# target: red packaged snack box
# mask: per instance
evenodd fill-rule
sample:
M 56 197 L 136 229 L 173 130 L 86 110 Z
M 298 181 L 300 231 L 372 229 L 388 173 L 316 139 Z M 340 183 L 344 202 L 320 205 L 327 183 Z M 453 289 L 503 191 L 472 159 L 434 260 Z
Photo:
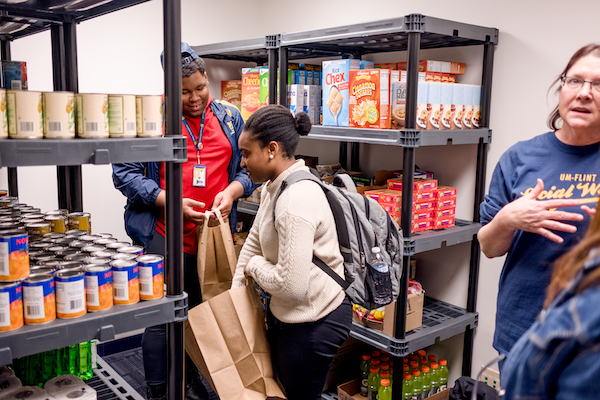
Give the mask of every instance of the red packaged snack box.
M 416 202 L 427 202 L 436 200 L 438 198 L 438 194 L 437 189 L 431 189 L 429 190 L 425 190 L 414 192 L 413 193 L 413 201 Z
M 373 199 L 379 203 L 388 203 L 401 204 L 402 198 L 402 194 L 398 191 L 394 191 L 386 189 L 377 189 L 375 190 L 369 190 L 364 193 L 365 196 Z
M 436 207 L 438 203 L 438 202 L 434 200 L 435 201 L 423 202 L 413 203 L 413 212 L 420 211 L 424 211 L 428 210 L 433 211 Z
M 434 219 L 434 225 L 433 230 L 438 230 L 455 226 L 455 218 L 453 217 L 449 217 L 447 218 L 438 218 Z
M 456 216 L 455 215 L 456 210 L 454 206 L 453 208 L 449 208 L 441 210 L 435 210 L 435 218 L 438 219 L 452 217 Z
M 443 186 L 438 186 L 437 191 L 437 197 L 438 199 L 442 199 L 453 198 L 457 196 L 457 188 L 455 187 Z
M 437 188 L 438 186 L 438 181 L 434 179 L 414 179 L 413 191 L 417 192 L 420 191 L 425 191 Z M 397 178 L 392 178 L 387 180 L 387 185 L 388 189 L 393 190 L 402 191 L 402 177 Z
M 434 226 L 434 222 L 433 218 L 428 220 L 420 221 L 414 221 L 412 224 L 411 231 L 412 233 L 424 231 L 428 230 L 432 230 Z
M 393 203 L 385 203 L 379 202 L 380 206 L 393 217 L 397 215 L 399 216 L 400 214 L 401 209 L 400 205 Z
M 456 198 L 452 199 L 439 200 L 438 199 L 437 204 L 435 207 L 438 211 L 441 210 L 455 207 L 457 203 Z
M 424 211 L 426 212 L 416 211 L 418 212 L 413 212 L 412 217 L 413 217 L 413 221 L 421 221 L 425 220 L 434 219 L 437 212 L 433 211 Z

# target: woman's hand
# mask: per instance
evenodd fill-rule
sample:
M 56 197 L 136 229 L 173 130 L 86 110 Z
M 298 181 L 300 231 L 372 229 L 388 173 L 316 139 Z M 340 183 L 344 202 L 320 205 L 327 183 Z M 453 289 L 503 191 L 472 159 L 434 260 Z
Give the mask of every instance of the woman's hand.
M 213 204 L 211 210 L 219 209 L 224 220 L 228 217 L 231 212 L 233 205 L 235 199 L 229 194 L 227 190 L 223 190 L 225 191 L 220 192 L 215 196 Z M 216 218 L 213 214 L 212 218 Z

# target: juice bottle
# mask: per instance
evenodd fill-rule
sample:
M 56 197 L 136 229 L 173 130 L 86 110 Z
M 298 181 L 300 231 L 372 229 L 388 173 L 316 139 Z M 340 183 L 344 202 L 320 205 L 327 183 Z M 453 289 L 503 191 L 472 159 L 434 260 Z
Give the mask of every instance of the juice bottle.
M 440 381 L 439 372 L 439 367 L 438 363 L 434 362 L 430 362 L 430 374 L 432 387 L 431 394 L 435 394 L 439 392 Z
M 428 366 L 424 364 L 421 368 L 422 393 L 422 399 L 429 397 L 431 392 L 431 385 L 430 370 Z
M 403 394 L 402 400 L 412 400 L 413 391 L 412 388 L 412 375 L 409 373 L 404 373 L 403 376 L 403 384 L 402 388 Z
M 379 367 L 371 366 L 368 378 L 368 400 L 377 400 L 379 385 L 380 378 L 379 371 Z
M 365 397 L 367 397 L 367 383 L 369 372 L 371 356 L 370 354 L 363 354 L 359 369 L 360 369 L 360 375 L 361 383 L 360 394 Z
M 439 368 L 440 386 L 440 391 L 442 391 L 446 389 L 448 384 L 448 379 L 449 373 L 447 365 L 447 360 L 443 359 L 440 359 L 438 363 L 439 364 Z
M 420 371 L 416 369 L 413 369 L 411 373 L 412 375 L 412 400 L 422 400 L 422 383 L 420 373 Z
M 382 379 L 378 391 L 378 400 L 391 400 L 392 398 L 392 388 L 389 379 Z

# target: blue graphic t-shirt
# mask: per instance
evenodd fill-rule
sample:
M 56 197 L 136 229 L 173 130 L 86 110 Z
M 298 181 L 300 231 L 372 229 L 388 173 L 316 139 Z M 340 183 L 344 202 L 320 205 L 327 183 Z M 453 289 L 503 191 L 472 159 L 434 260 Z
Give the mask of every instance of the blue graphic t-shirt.
M 581 205 L 587 205 L 594 208 L 597 202 L 600 189 L 600 143 L 584 146 L 573 146 L 567 145 L 558 140 L 554 132 L 548 132 L 530 140 L 517 143 L 506 151 L 501 157 L 493 173 L 489 191 L 480 207 L 480 215 L 482 226 L 490 222 L 499 210 L 510 202 L 530 192 L 536 185 L 538 177 L 544 181 L 544 191 L 538 196 L 538 200 L 563 199 L 578 199 Z M 554 232 L 565 239 L 563 244 L 556 243 L 537 234 L 517 230 L 507 255 L 499 283 L 494 344 L 494 348 L 503 354 L 507 354 L 515 342 L 532 324 L 542 308 L 547 286 L 550 281 L 554 261 L 567 251 L 584 236 L 591 218 L 580 207 L 564 208 L 564 211 L 581 213 L 584 217 L 584 221 L 568 222 L 577 227 L 577 233 Z

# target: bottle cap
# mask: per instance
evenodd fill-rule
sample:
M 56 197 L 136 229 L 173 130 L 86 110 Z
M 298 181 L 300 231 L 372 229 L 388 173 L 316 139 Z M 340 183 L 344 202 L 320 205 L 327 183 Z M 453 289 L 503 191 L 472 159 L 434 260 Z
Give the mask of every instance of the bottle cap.
M 387 371 L 382 371 L 380 374 L 382 379 L 388 379 L 390 375 L 391 374 Z
M 423 357 L 422 356 L 419 360 L 419 364 L 423 365 L 427 365 L 428 363 L 428 362 L 427 358 Z
M 424 373 L 429 373 L 429 367 L 424 365 L 424 366 L 421 367 L 421 371 Z
M 434 362 L 430 363 L 429 367 L 432 369 L 438 369 L 439 365 L 437 364 L 439 363 Z
M 380 360 L 378 359 L 372 359 L 371 362 L 372 365 L 380 365 Z
M 415 376 L 420 376 L 420 371 L 415 369 L 413 370 L 412 371 L 412 375 Z
M 370 373 L 377 373 L 379 372 L 379 368 L 377 367 L 372 367 L 374 366 L 370 367 Z
M 428 356 L 428 360 L 431 362 L 436 362 L 436 356 L 432 354 L 431 354 L 429 355 Z
M 417 368 L 418 368 L 419 365 L 417 361 L 411 361 L 410 363 L 410 367 L 414 369 Z
M 381 371 L 382 370 L 388 370 L 390 369 L 390 365 L 385 363 L 384 363 L 380 364 Z
M 404 373 L 403 375 L 403 379 L 406 380 L 410 380 L 412 376 L 410 373 Z
M 441 366 L 446 366 L 447 364 L 447 360 L 443 359 L 440 359 L 438 363 Z
M 373 352 L 371 353 L 374 358 L 376 358 L 380 357 L 380 353 L 381 355 L 380 351 L 376 350 L 373 350 L 375 351 L 371 351 Z
M 404 364 L 403 367 L 403 372 L 405 372 L 409 371 L 409 366 L 408 364 Z
M 426 351 L 424 350 L 418 350 L 417 353 L 419 357 L 425 357 L 426 355 Z
M 376 246 L 377 247 L 373 247 L 372 250 L 373 253 L 380 253 L 380 248 Z
M 390 384 L 390 383 L 389 379 L 382 379 L 380 383 L 382 387 L 383 386 L 389 386 Z
M 371 355 L 369 354 L 363 354 L 362 357 L 363 360 L 369 360 L 371 359 Z

